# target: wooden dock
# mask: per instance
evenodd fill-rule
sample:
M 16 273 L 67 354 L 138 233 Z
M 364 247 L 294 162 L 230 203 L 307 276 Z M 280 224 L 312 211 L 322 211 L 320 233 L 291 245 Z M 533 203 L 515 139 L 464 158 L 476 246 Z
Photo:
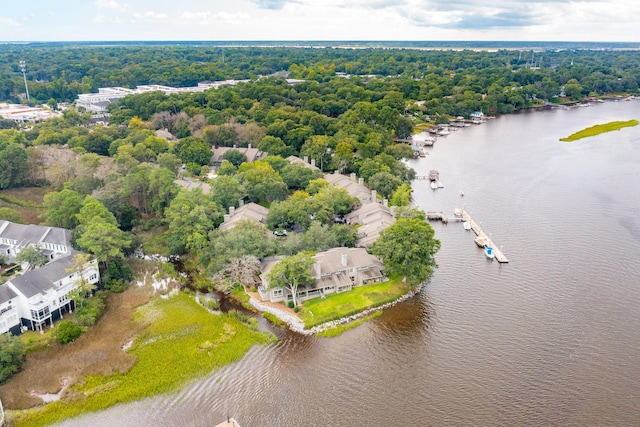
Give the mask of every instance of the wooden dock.
M 481 228 L 473 219 L 466 210 L 462 209 L 462 219 L 470 223 L 471 229 L 477 236 L 481 238 L 486 242 L 488 246 L 492 247 L 495 258 L 499 263 L 507 263 L 509 262 L 507 258 L 499 248 L 495 244 L 486 234 Z
M 443 225 L 448 223 L 448 219 L 446 215 L 442 212 L 431 211 L 425 213 L 428 220 L 437 220 L 442 221 Z

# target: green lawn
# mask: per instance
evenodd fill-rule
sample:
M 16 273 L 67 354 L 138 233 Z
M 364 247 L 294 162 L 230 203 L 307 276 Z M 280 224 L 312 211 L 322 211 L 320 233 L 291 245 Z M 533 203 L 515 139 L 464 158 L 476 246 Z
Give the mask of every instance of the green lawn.
M 257 332 L 233 316 L 218 316 L 210 314 L 205 308 L 197 304 L 191 296 L 181 294 L 167 299 L 157 298 L 136 311 L 137 320 L 147 325 L 142 335 L 136 338 L 130 353 L 136 356 L 136 362 L 129 372 L 123 374 L 117 373 L 108 377 L 94 376 L 85 378 L 85 384 L 73 387 L 75 394 L 71 399 L 52 403 L 42 407 L 16 413 L 15 426 L 42 426 L 85 413 L 104 409 L 119 403 L 134 401 L 155 394 L 175 392 L 195 378 L 201 377 L 222 366 L 238 360 L 256 343 L 267 343 L 270 339 L 267 335 Z
M 597 135 L 603 133 L 623 129 L 621 128 L 635 126 L 639 124 L 638 120 L 630 120 L 628 121 L 615 121 L 604 124 L 600 124 L 584 129 L 569 136 L 564 138 L 560 138 L 561 141 L 568 142 L 572 142 L 579 139 Z
M 402 283 L 399 278 L 394 278 L 386 282 L 375 284 L 356 287 L 351 291 L 338 294 L 333 294 L 323 299 L 319 298 L 305 301 L 300 308 L 299 316 L 304 323 L 306 328 L 310 328 L 317 325 L 330 321 L 346 317 L 372 307 L 376 307 L 395 300 L 408 292 L 410 288 L 407 283 Z

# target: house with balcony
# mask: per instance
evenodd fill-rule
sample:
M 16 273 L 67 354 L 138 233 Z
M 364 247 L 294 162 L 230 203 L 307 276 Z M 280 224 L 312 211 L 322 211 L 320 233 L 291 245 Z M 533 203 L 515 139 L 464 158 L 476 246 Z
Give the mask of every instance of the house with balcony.
M 315 280 L 313 284 L 305 287 L 300 287 L 297 291 L 297 301 L 301 302 L 312 298 L 323 297 L 330 294 L 346 292 L 352 290 L 354 286 L 361 286 L 374 283 L 378 283 L 388 280 L 383 273 L 384 265 L 376 256 L 370 254 L 363 248 L 336 247 L 323 252 L 318 252 L 313 257 L 315 261 L 311 273 Z M 262 282 L 258 289 L 262 301 L 279 302 L 283 301 L 288 302 L 294 299 L 289 289 L 279 288 L 271 288 L 267 276 L 269 272 L 282 257 L 264 259 L 261 266 L 262 273 L 260 277 Z
M 10 263 L 15 260 L 20 251 L 28 247 L 37 247 L 47 258 L 47 263 L 41 267 L 35 268 L 26 264 L 22 266 L 22 270 L 12 277 L 4 284 L 0 286 L 0 333 L 9 332 L 18 333 L 27 329 L 36 330 L 51 324 L 73 309 L 72 295 L 74 291 L 83 285 L 92 286 L 98 284 L 100 279 L 97 260 L 93 259 L 86 262 L 82 265 L 78 265 L 76 256 L 83 254 L 71 248 L 69 230 L 55 227 L 15 224 L 8 221 L 0 221 L 0 252 Z

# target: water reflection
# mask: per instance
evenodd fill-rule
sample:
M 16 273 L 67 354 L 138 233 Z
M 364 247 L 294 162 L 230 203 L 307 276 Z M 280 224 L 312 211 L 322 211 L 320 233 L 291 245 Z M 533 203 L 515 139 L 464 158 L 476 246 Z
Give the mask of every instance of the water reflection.
M 99 426 L 212 425 L 232 414 L 244 427 L 343 425 L 355 426 L 492 425 L 545 426 L 636 425 L 640 415 L 636 402 L 640 399 L 640 328 L 640 290 L 638 286 L 640 242 L 640 169 L 639 127 L 571 144 L 560 143 L 558 138 L 597 123 L 634 118 L 639 108 L 636 101 L 565 111 L 558 110 L 501 117 L 486 124 L 455 132 L 438 142 L 427 158 L 410 161 L 420 175 L 437 168 L 445 188 L 433 192 L 425 182 L 415 181 L 413 198 L 422 209 L 450 212 L 463 203 L 511 259 L 505 267 L 488 261 L 473 242 L 473 237 L 458 224 L 432 224 L 443 246 L 437 257 L 439 267 L 429 284 L 416 297 L 385 311 L 384 315 L 332 339 L 301 336 L 276 328 L 279 343 L 253 349 L 240 362 L 223 369 L 173 395 L 152 398 L 66 422 L 67 426 L 94 425 Z

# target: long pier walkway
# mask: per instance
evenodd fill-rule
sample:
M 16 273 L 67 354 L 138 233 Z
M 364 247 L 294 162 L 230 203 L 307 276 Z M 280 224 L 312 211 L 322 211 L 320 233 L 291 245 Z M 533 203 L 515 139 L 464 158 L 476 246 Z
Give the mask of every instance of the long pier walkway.
M 481 228 L 473 219 L 470 215 L 466 210 L 462 209 L 462 218 L 470 223 L 471 229 L 476 235 L 484 240 L 488 246 L 492 247 L 495 258 L 499 263 L 507 263 L 509 262 L 507 258 L 499 248 L 491 240 Z

